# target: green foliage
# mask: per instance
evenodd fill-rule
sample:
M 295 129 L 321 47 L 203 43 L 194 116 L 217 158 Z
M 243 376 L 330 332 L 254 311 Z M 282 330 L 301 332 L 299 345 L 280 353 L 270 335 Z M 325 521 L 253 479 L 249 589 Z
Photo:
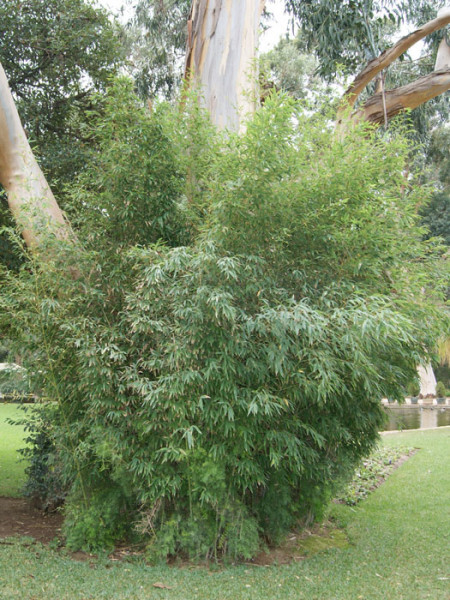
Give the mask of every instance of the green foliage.
M 92 108 L 92 95 L 94 91 L 103 90 L 109 79 L 117 70 L 123 59 L 119 44 L 120 35 L 117 25 L 113 24 L 106 12 L 83 0 L 10 0 L 0 2 L 0 61 L 6 73 L 22 122 L 39 161 L 53 190 L 64 208 L 64 187 L 82 169 L 91 152 L 86 133 L 89 121 L 88 111 Z M 8 236 L 0 231 L 0 260 L 10 268 L 18 268 L 20 263 Z M 11 221 L 4 194 L 0 190 L 0 227 L 11 227 Z
M 136 83 L 138 94 L 145 99 L 160 95 L 170 99 L 176 94 L 181 83 L 183 63 L 187 40 L 187 25 L 191 4 L 191 0 L 139 0 L 136 5 L 134 17 L 130 21 L 126 30 L 131 58 L 131 71 Z
M 427 178 L 433 182 L 435 189 L 430 203 L 424 206 L 421 210 L 424 224 L 429 228 L 429 236 L 441 236 L 448 247 L 450 244 L 450 160 L 448 154 L 448 146 L 450 142 L 450 129 L 447 125 L 435 129 L 430 139 L 427 154 L 427 161 L 430 168 Z
M 441 1 L 407 0 L 285 0 L 286 7 L 298 23 L 308 50 L 315 52 L 320 61 L 319 73 L 330 81 L 343 69 L 351 74 L 386 49 L 386 34 L 390 26 L 394 26 L 396 30 L 406 21 L 410 24 L 420 24 L 435 17 L 437 8 L 441 5 Z M 436 42 L 436 35 L 432 40 L 433 46 Z
M 7 346 L 2 342 L 0 342 L 0 363 L 6 362 L 8 358 L 9 354 L 9 350 Z
M 442 381 L 438 381 L 436 387 L 436 396 L 439 397 L 445 397 L 446 395 L 446 389 L 445 385 Z
M 47 404 L 42 402 L 31 407 L 22 407 L 26 414 L 20 419 L 15 419 L 15 423 L 23 426 L 26 433 L 25 440 L 26 446 L 19 451 L 27 464 L 25 471 L 27 478 L 23 491 L 24 495 L 32 500 L 33 505 L 47 511 L 52 511 L 59 507 L 64 501 L 68 485 L 63 482 L 62 465 L 59 459 L 53 434 L 57 429 L 58 410 L 55 405 Z
M 0 191 L 0 257 L 1 263 L 7 267 L 7 268 L 17 270 L 23 261 L 23 257 L 16 250 L 14 242 L 8 234 L 8 231 L 14 227 L 14 221 L 6 201 L 6 194 L 2 191 Z
M 125 539 L 130 532 L 133 514 L 128 502 L 128 497 L 123 488 L 115 481 L 116 485 L 107 479 L 94 485 L 92 481 L 89 496 L 82 498 L 77 487 L 67 502 L 65 513 L 64 530 L 67 547 L 74 550 L 82 550 L 88 552 L 111 551 L 116 543 Z
M 0 370 L 0 394 L 4 395 L 20 397 L 31 393 L 30 385 L 26 371 L 16 364 L 11 363 L 7 367 Z
M 66 533 L 70 546 L 93 549 L 130 535 L 135 522 L 154 560 L 177 553 L 196 558 L 249 558 L 263 541 L 278 542 L 294 522 L 320 517 L 340 482 L 373 447 L 384 419 L 381 397 L 400 398 L 420 359 L 427 359 L 436 334 L 447 326 L 436 307 L 431 283 L 437 258 L 432 243 L 424 241 L 415 208 L 422 193 L 412 185 L 405 189 L 404 171 L 410 147 L 396 131 L 382 137 L 363 124 L 342 140 L 336 138 L 326 117 L 306 116 L 301 105 L 284 96 L 269 97 L 243 135 L 222 139 L 214 134 L 195 102 L 188 101 L 183 115 L 162 105 L 150 116 L 129 98 L 127 85 L 119 81 L 106 102 L 106 120 L 95 133 L 99 149 L 98 168 L 91 166 L 71 195 L 83 207 L 78 224 L 79 246 L 68 249 L 63 243 L 58 254 L 41 264 L 34 256 L 18 274 L 8 273 L 1 299 L 2 326 L 34 366 L 32 373 L 57 411 L 52 434 L 63 478 L 70 488 L 66 506 Z M 74 280 L 57 260 L 76 259 L 80 276 Z
M 410 397 L 415 397 L 419 396 L 420 392 L 420 385 L 416 378 L 414 380 L 409 382 L 407 385 L 406 389 L 407 393 Z
M 294 39 L 281 39 L 276 47 L 262 56 L 260 66 L 263 82 L 267 80 L 266 84 L 288 93 L 298 99 L 310 99 L 314 100 L 320 97 L 322 102 L 324 95 L 333 95 L 331 88 L 325 86 L 324 81 L 317 75 L 316 70 L 318 65 L 317 60 L 312 54 L 308 54 L 302 47 L 301 36 Z
M 101 101 L 102 112 L 90 114 L 95 124 L 90 137 L 92 143 L 98 150 L 96 160 L 87 167 L 78 179 L 78 185 L 71 192 L 70 212 L 72 220 L 85 230 L 86 238 L 93 247 L 100 245 L 109 247 L 122 246 L 147 245 L 161 241 L 171 246 L 175 246 L 189 243 L 198 225 L 202 212 L 199 183 L 207 178 L 207 174 L 216 153 L 214 135 L 209 120 L 194 104 L 194 100 L 186 97 L 187 111 L 178 115 L 165 104 L 158 105 L 153 113 L 147 109 L 133 93 L 133 83 L 124 77 L 115 81 Z
M 104 10 L 96 8 L 84 0 L 49 0 L 44 3 L 40 0 L 10 0 L 0 3 L 0 60 L 5 70 L 21 119 L 33 145 L 37 146 L 42 165 L 54 189 L 60 192 L 64 182 L 70 181 L 86 160 L 87 151 L 85 138 L 86 110 L 90 107 L 92 91 L 103 89 L 109 78 L 116 70 L 121 62 L 118 30 Z
M 446 388 L 450 388 L 450 367 L 447 365 L 438 365 L 434 367 L 434 369 L 435 375 L 438 381 L 442 381 L 445 384 Z
M 431 236 L 440 236 L 449 247 L 450 243 L 450 195 L 448 191 L 435 193 L 432 200 L 423 211 L 423 222 L 429 230 Z
M 239 500 L 230 480 L 226 475 L 223 461 L 214 460 L 201 448 L 187 452 L 185 460 L 180 463 L 180 474 L 185 487 L 178 495 L 175 507 L 171 506 L 171 511 L 163 510 L 159 519 L 149 521 L 148 514 L 144 514 L 139 528 L 143 531 L 154 530 L 151 541 L 147 548 L 147 556 L 152 562 L 163 560 L 168 556 L 184 555 L 192 559 L 216 559 L 222 556 L 239 557 L 249 559 L 256 554 L 260 546 L 259 529 L 256 519 L 251 517 L 244 503 Z
M 114 242 L 129 246 L 153 243 L 161 239 L 170 242 L 177 235 L 176 204 L 182 192 L 182 181 L 172 146 L 161 125 L 132 95 L 131 82 L 125 80 L 117 85 L 106 99 L 104 113 L 98 119 L 99 123 L 94 142 L 98 149 L 99 157 L 84 173 L 72 204 L 75 220 L 78 207 L 89 205 L 87 213 L 90 218 L 91 235 L 101 236 L 105 241 L 113 238 Z M 164 179 L 164 186 L 159 185 Z

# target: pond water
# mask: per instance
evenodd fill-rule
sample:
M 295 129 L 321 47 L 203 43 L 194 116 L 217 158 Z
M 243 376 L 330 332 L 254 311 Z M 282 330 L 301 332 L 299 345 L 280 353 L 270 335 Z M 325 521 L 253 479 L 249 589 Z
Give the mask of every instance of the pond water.
M 450 425 L 450 407 L 442 407 L 438 406 L 426 407 L 418 406 L 404 405 L 402 406 L 386 406 L 385 409 L 389 419 L 384 429 L 385 431 L 430 428 Z

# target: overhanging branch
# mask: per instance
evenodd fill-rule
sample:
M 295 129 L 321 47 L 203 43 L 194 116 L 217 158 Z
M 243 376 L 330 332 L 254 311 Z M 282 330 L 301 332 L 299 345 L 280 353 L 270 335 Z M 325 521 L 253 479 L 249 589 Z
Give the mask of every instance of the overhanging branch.
M 349 107 L 352 108 L 361 93 L 365 88 L 378 74 L 389 66 L 400 56 L 420 40 L 450 23 L 450 9 L 443 11 L 441 15 L 421 27 L 410 34 L 402 38 L 392 47 L 386 50 L 378 57 L 370 61 L 364 69 L 358 75 L 346 91 L 343 97 L 342 107 L 338 114 L 338 120 L 341 118 L 343 113 L 347 112 Z M 402 88 L 385 93 L 387 94 L 396 95 Z M 416 82 L 408 85 L 422 85 L 423 77 Z M 412 108 L 422 103 L 420 102 L 414 106 L 407 106 L 402 108 Z M 427 98 L 427 100 L 443 92 L 439 92 Z M 373 98 L 375 99 L 380 95 L 376 94 Z M 435 72 L 433 75 L 441 72 Z M 367 102 L 371 103 L 372 99 Z
M 389 119 L 396 115 L 401 111 L 415 108 L 450 89 L 450 69 L 437 71 L 416 80 L 404 86 L 387 91 L 384 94 L 387 118 Z M 373 123 L 380 124 L 384 122 L 385 118 L 383 103 L 383 93 L 377 93 L 370 98 L 363 106 L 360 110 L 356 111 L 352 117 L 356 120 L 366 120 Z

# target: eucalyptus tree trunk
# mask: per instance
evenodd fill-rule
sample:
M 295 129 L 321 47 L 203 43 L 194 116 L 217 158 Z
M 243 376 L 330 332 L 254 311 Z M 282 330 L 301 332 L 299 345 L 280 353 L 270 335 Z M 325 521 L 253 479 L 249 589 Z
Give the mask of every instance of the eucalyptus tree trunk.
M 0 63 L 0 183 L 6 191 L 9 207 L 21 231 L 28 247 L 37 248 L 43 245 L 45 240 L 49 240 L 49 234 L 59 239 L 68 239 L 71 235 L 70 229 L 32 152 L 18 114 L 3 68 Z
M 261 14 L 266 0 L 193 0 L 188 26 L 188 37 L 185 70 L 186 79 L 192 84 L 199 87 L 204 106 L 209 110 L 213 122 L 221 129 L 225 128 L 236 131 L 242 130 L 245 117 L 255 111 L 259 95 L 257 60 L 257 48 Z
M 424 366 L 420 364 L 417 369 L 420 381 L 420 396 L 424 398 L 436 396 L 436 387 L 437 383 L 431 363 Z

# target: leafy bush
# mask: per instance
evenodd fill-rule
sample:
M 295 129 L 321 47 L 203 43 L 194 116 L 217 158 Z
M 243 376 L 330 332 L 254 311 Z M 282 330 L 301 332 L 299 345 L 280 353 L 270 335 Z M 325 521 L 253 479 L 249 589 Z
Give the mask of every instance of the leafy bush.
M 342 481 L 374 446 L 385 417 L 380 398 L 402 399 L 405 386 L 415 375 L 415 366 L 444 326 L 431 288 L 425 297 L 420 290 L 432 281 L 437 263 L 431 242 L 423 242 L 415 211 L 421 194 L 412 187 L 405 191 L 403 172 L 409 149 L 400 134 L 384 138 L 366 127 L 356 128 L 343 140 L 336 139 L 325 118 L 305 116 L 300 105 L 283 96 L 268 98 L 243 135 L 219 139 L 194 103 L 182 114 L 161 106 L 152 116 L 136 110 L 130 126 L 123 110 L 128 88 L 121 82 L 108 99 L 106 128 L 97 132 L 102 145 L 101 171 L 91 166 L 72 193 L 83 249 L 63 246 L 42 264 L 33 256 L 19 274 L 8 273 L 2 299 L 3 313 L 16 315 L 2 324 L 34 366 L 35 379 L 55 406 L 52 437 L 68 491 L 65 531 L 71 548 L 95 549 L 139 531 L 153 560 L 179 553 L 194 558 L 251 557 L 262 543 L 277 543 L 295 522 L 318 518 Z M 81 276 L 74 280 L 63 266 L 69 255 Z M 148 152 L 154 141 L 160 152 Z
M 419 396 L 420 392 L 420 386 L 418 381 L 414 380 L 409 382 L 406 389 L 407 390 L 407 394 L 411 397 L 415 397 Z
M 76 485 L 67 504 L 65 512 L 64 531 L 68 548 L 90 552 L 107 551 L 113 550 L 115 543 L 122 540 L 130 534 L 132 518 L 132 513 L 125 490 L 117 482 L 109 481 L 105 477 L 98 485 L 94 485 L 90 481 L 89 495 L 84 496 Z
M 167 555 L 183 555 L 197 559 L 216 559 L 220 556 L 242 557 L 248 559 L 257 553 L 260 543 L 258 522 L 251 515 L 248 509 L 230 487 L 230 481 L 225 472 L 223 461 L 215 461 L 201 448 L 188 452 L 186 459 L 185 490 L 178 494 L 177 507 L 160 520 L 160 527 L 155 527 L 157 520 L 152 524 L 154 529 L 151 541 L 147 548 L 147 556 L 152 561 L 165 559 Z M 148 527 L 148 521 L 145 516 L 138 529 L 144 524 Z
M 436 396 L 439 397 L 445 397 L 446 395 L 446 389 L 445 385 L 442 381 L 438 381 L 436 387 Z
M 26 446 L 20 452 L 24 460 L 28 463 L 25 472 L 28 477 L 23 491 L 25 496 L 30 498 L 35 506 L 47 511 L 53 511 L 63 504 L 69 485 L 63 481 L 61 460 L 55 443 L 54 432 L 58 430 L 58 411 L 56 405 L 41 403 L 30 406 L 23 406 L 24 416 L 15 421 L 23 425 L 27 434 L 25 438 Z
M 445 384 L 446 388 L 450 388 L 450 366 L 446 365 L 439 364 L 435 366 L 434 365 L 434 370 L 437 381 L 441 381 Z
M 0 343 L 0 363 L 6 362 L 9 355 L 9 351 L 8 347 Z

